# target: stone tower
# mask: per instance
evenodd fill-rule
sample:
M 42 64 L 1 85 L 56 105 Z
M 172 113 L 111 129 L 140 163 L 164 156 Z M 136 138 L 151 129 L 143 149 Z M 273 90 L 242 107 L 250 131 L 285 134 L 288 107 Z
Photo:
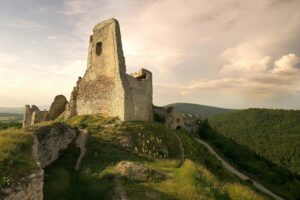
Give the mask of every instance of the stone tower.
M 93 29 L 93 35 L 90 35 L 88 55 L 87 69 L 83 78 L 79 78 L 77 84 L 74 88 L 69 102 L 66 107 L 65 116 L 69 117 L 77 115 L 100 114 L 104 116 L 118 117 L 124 121 L 151 121 L 153 116 L 152 109 L 152 73 L 146 69 L 142 69 L 138 72 L 131 75 L 126 74 L 126 67 L 122 47 L 119 23 L 116 19 L 110 19 L 97 24 Z

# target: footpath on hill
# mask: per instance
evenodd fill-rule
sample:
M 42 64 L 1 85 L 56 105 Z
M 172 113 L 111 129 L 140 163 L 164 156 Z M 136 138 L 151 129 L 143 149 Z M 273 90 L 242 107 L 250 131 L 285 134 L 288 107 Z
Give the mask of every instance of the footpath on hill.
M 195 138 L 197 142 L 205 146 L 211 154 L 215 155 L 217 159 L 221 161 L 222 165 L 229 171 L 237 176 L 243 180 L 250 180 L 253 182 L 253 186 L 255 187 L 262 192 L 267 194 L 273 197 L 274 199 L 279 200 L 284 200 L 284 199 L 271 191 L 259 183 L 252 179 L 247 176 L 236 169 L 226 161 L 215 151 L 212 146 L 203 140 L 198 138 Z
M 185 158 L 184 148 L 183 147 L 181 139 L 174 130 L 173 132 L 178 141 L 180 149 L 181 149 L 181 155 L 180 162 L 178 166 L 179 167 L 181 167 L 184 162 Z
M 80 165 L 81 161 L 84 156 L 86 152 L 86 143 L 88 138 L 88 134 L 87 130 L 83 129 L 84 130 L 80 130 L 79 134 L 76 140 L 76 144 L 80 149 L 80 154 L 78 158 L 76 163 L 75 170 L 79 170 L 80 169 Z

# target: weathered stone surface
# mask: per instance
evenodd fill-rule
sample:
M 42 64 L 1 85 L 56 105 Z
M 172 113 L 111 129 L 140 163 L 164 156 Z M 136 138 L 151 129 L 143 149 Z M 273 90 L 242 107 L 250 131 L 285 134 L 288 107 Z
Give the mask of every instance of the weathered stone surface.
M 43 200 L 43 187 L 44 173 L 42 169 L 40 169 L 33 172 L 26 177 L 26 181 L 19 186 L 20 187 L 14 187 L 8 188 L 4 189 L 9 192 L 5 195 L 4 200 Z
M 55 124 L 54 126 L 48 127 L 44 127 L 36 132 L 35 137 L 34 151 L 35 155 L 41 166 L 43 168 L 47 166 L 57 159 L 59 156 L 60 151 L 66 149 L 76 136 L 76 130 L 71 128 L 66 125 L 60 124 Z
M 46 111 L 40 111 L 38 107 L 34 105 L 33 105 L 30 107 L 29 105 L 25 105 L 25 110 L 23 122 L 23 128 L 26 128 L 40 122 L 48 120 L 48 112 Z
M 53 103 L 51 105 L 49 112 L 49 119 L 52 120 L 56 119 L 59 116 L 64 112 L 66 107 L 67 101 L 67 100 L 64 95 L 57 95 L 54 99 Z
M 131 179 L 143 181 L 150 180 L 159 180 L 167 177 L 166 176 L 166 175 L 161 172 L 158 171 L 151 168 L 146 167 L 140 164 L 129 161 L 122 161 L 117 165 L 116 169 L 120 174 L 120 175 L 128 178 Z
M 189 132 L 193 134 L 195 134 L 199 126 L 200 121 L 200 117 L 196 115 L 188 114 L 181 113 L 176 111 L 173 107 L 169 107 L 168 109 L 161 107 L 154 106 L 153 109 L 153 113 L 164 119 L 165 119 L 165 123 L 168 128 L 175 129 L 184 129 Z
M 83 78 L 79 78 L 76 85 L 73 90 L 71 97 L 66 109 L 65 116 L 67 118 L 75 115 L 92 114 L 101 114 L 104 116 L 118 117 L 122 120 L 127 121 L 137 120 L 144 121 L 152 121 L 152 73 L 144 69 L 132 75 L 127 75 L 126 70 L 125 59 L 123 55 L 120 30 L 118 21 L 114 19 L 110 19 L 96 25 L 93 30 L 93 34 L 90 38 L 87 69 Z

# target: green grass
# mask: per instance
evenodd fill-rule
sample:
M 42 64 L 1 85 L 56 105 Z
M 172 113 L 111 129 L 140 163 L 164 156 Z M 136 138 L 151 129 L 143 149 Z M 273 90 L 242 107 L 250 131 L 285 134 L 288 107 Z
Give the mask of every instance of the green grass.
M 112 199 L 116 185 L 115 179 L 118 174 L 116 167 L 118 163 L 124 160 L 135 162 L 156 170 L 166 174 L 167 178 L 160 180 L 149 179 L 144 181 L 129 179 L 123 176 L 121 180 L 123 188 L 130 199 L 188 199 L 186 200 L 198 199 L 270 199 L 269 198 L 256 192 L 253 188 L 227 172 L 214 157 L 210 155 L 206 149 L 200 145 L 187 133 L 183 131 L 178 132 L 186 152 L 186 160 L 181 167 L 177 167 L 181 157 L 181 151 L 179 147 L 179 143 L 173 132 L 160 123 L 132 122 L 123 123 L 113 118 L 105 118 L 98 116 L 77 116 L 64 121 L 59 121 L 74 127 L 88 129 L 89 135 L 86 154 L 82 161 L 81 166 L 79 171 L 74 170 L 75 164 L 79 154 L 79 150 L 73 143 L 67 150 L 63 152 L 58 160 L 45 169 L 45 178 L 44 193 L 45 199 L 52 200 L 67 199 Z
M 12 129 L 8 129 L 0 131 L 0 188 L 4 187 L 21 180 L 26 175 L 28 175 L 28 172 L 37 168 L 32 152 L 33 139 L 32 134 L 19 129 L 15 129 L 11 128 Z
M 279 165 L 274 163 L 258 154 L 246 145 L 243 145 L 232 139 L 221 132 L 220 133 L 220 129 L 214 129 L 209 126 L 206 122 L 202 122 L 203 128 L 199 128 L 199 135 L 214 146 L 216 150 L 222 153 L 224 158 L 246 174 L 261 183 L 274 192 L 287 199 L 299 199 L 300 194 L 299 190 L 300 186 L 300 176 Z M 233 124 L 229 121 L 225 121 L 229 124 L 223 126 L 237 126 L 235 129 L 239 129 L 238 126 L 238 123 Z M 294 146 L 292 140 L 290 146 Z M 240 134 L 244 134 L 241 130 Z M 257 139 L 258 144 L 260 139 Z
M 233 140 L 238 143 L 246 146 L 261 156 L 280 166 L 300 175 L 300 111 L 292 110 L 254 109 L 248 109 L 246 110 L 218 115 L 209 118 L 209 122 L 213 128 L 217 130 L 221 134 Z

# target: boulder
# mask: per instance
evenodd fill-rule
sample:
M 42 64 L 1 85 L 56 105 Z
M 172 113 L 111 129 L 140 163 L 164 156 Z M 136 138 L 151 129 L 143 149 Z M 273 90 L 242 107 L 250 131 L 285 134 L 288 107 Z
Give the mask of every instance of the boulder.
M 56 119 L 59 116 L 64 112 L 66 107 L 67 101 L 67 100 L 64 95 L 57 95 L 54 99 L 53 103 L 51 105 L 49 112 L 49 119 L 52 120 Z

